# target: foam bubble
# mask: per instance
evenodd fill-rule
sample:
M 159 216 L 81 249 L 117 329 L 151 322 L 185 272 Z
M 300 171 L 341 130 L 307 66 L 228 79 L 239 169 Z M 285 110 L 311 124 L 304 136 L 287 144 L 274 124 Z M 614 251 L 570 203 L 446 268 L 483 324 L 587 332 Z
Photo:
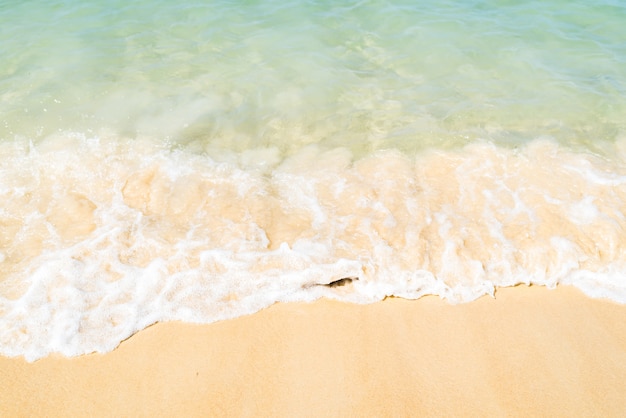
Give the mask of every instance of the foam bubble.
M 15 142 L 0 144 L 0 198 L 4 203 L 0 213 L 0 353 L 34 360 L 55 351 L 68 355 L 108 351 L 135 332 L 157 321 L 211 322 L 254 312 L 278 301 L 311 300 L 324 296 L 359 303 L 369 303 L 392 295 L 409 298 L 435 294 L 453 303 L 468 302 L 502 287 L 521 283 L 554 286 L 564 284 L 576 286 L 592 297 L 605 297 L 626 304 L 626 216 L 626 173 L 620 156 L 609 159 L 569 150 L 548 140 L 536 140 L 517 150 L 481 142 L 458 150 L 422 152 L 414 156 L 388 149 L 355 160 L 348 150 L 308 146 L 286 157 L 270 147 L 239 154 L 197 154 L 185 149 L 169 150 L 147 139 L 95 138 L 65 134 L 36 145 Z

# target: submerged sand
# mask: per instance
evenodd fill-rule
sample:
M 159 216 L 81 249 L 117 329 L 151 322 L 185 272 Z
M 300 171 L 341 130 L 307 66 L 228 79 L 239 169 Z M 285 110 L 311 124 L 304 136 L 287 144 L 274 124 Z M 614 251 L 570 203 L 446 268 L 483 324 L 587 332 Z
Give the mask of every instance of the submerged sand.
M 623 416 L 626 406 L 626 305 L 590 299 L 571 287 L 552 290 L 536 287 L 518 287 L 499 290 L 495 299 L 485 297 L 469 304 L 451 305 L 432 296 L 413 301 L 392 298 L 372 305 L 355 305 L 323 300 L 310 304 L 299 303 L 279 304 L 253 315 L 207 325 L 172 323 L 157 324 L 135 335 L 111 353 L 69 359 L 53 356 L 30 364 L 19 358 L 0 358 L 0 416 L 203 416 L 298 417 L 345 416 L 374 417 L 397 416 Z

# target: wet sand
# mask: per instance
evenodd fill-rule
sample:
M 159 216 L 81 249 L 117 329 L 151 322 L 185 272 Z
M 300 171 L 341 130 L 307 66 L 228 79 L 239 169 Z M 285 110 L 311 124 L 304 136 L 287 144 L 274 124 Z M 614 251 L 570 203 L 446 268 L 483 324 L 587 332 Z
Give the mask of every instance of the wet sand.
M 370 305 L 356 305 L 323 300 L 310 304 L 279 304 L 253 315 L 207 325 L 172 323 L 157 324 L 135 335 L 112 352 L 67 359 L 55 355 L 30 364 L 19 358 L 0 358 L 0 416 L 135 416 L 296 417 L 347 416 L 370 417 L 425 416 L 545 416 L 618 417 L 626 411 L 626 305 L 588 298 L 574 288 L 547 289 L 521 286 L 497 291 L 496 298 L 485 297 L 470 304 L 451 305 L 432 296 L 413 301 L 392 298 Z

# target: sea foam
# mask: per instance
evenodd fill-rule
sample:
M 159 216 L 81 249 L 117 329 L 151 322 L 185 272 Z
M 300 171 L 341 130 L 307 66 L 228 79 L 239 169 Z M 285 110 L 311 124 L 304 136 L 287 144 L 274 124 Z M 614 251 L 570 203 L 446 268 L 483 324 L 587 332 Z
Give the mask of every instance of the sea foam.
M 280 301 L 311 301 L 322 297 L 367 304 L 391 296 L 415 299 L 434 294 L 452 303 L 469 302 L 501 287 L 523 284 L 576 286 L 590 296 L 626 303 L 626 174 L 622 141 L 616 143 L 611 158 L 572 150 L 547 139 L 537 139 L 517 149 L 480 142 L 454 150 L 430 150 L 411 155 L 387 149 L 356 159 L 347 149 L 309 146 L 287 155 L 272 147 L 238 153 L 166 148 L 151 140 L 61 134 L 37 144 L 17 141 L 0 144 L 0 353 L 34 360 L 56 351 L 68 356 L 111 350 L 135 332 L 155 322 L 175 320 L 206 323 L 252 313 Z

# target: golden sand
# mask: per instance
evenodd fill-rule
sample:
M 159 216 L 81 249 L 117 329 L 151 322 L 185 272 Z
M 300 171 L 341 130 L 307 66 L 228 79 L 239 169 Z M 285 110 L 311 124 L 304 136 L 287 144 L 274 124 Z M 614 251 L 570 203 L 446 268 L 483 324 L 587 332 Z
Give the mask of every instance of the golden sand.
M 310 304 L 279 304 L 253 315 L 208 325 L 172 323 L 158 324 L 135 335 L 111 353 L 69 359 L 53 356 L 30 364 L 19 358 L 0 358 L 0 417 L 71 416 L 301 417 L 502 416 L 622 417 L 626 408 L 626 306 L 588 298 L 573 288 L 554 289 L 518 287 L 500 290 L 494 299 L 486 297 L 472 303 L 452 306 L 432 296 L 415 301 L 392 299 L 369 305 L 356 305 L 323 300 Z

